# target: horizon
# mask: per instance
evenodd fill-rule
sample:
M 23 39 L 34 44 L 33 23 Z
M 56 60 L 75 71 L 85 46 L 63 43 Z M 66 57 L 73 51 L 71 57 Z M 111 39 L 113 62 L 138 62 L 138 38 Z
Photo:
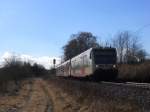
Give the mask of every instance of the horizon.
M 115 36 L 117 32 L 127 30 L 136 33 L 140 38 L 140 43 L 142 43 L 144 49 L 150 54 L 150 47 L 149 43 L 150 39 L 149 37 L 150 33 L 150 23 L 148 23 L 150 18 L 149 9 L 150 0 L 144 0 L 140 1 L 134 0 L 133 1 L 127 0 L 122 1 L 120 0 L 96 0 L 92 1 L 88 0 L 65 0 L 61 1 L 57 0 L 56 1 L 48 0 L 21 0 L 23 1 L 16 0 L 10 1 L 12 0 L 7 0 L 3 1 L 0 1 L 0 40 L 1 38 L 0 45 L 1 45 L 0 50 L 0 59 L 7 52 L 12 53 L 14 52 L 21 55 L 25 54 L 29 55 L 33 57 L 55 57 L 60 58 L 63 53 L 62 47 L 67 43 L 71 35 L 77 33 L 81 31 L 90 32 L 97 37 L 98 42 L 104 42 L 109 40 Z

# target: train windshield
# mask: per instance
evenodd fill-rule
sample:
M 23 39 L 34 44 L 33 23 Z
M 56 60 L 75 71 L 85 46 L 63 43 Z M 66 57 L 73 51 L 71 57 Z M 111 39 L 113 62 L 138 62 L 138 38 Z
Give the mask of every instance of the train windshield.
M 95 64 L 115 64 L 116 62 L 117 57 L 116 56 L 116 50 L 112 48 L 113 49 L 94 49 L 93 51 L 93 55 Z

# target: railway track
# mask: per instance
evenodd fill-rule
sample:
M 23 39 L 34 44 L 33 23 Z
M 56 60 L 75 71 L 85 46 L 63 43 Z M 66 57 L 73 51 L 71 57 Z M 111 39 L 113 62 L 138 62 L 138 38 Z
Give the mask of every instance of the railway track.
M 117 82 L 110 82 L 102 81 L 99 83 L 103 84 L 107 84 L 119 86 L 124 86 L 137 87 L 145 88 L 150 89 L 150 83 L 144 83 L 130 82 L 125 82 L 121 83 Z
M 96 81 L 85 79 L 74 78 L 72 77 L 70 78 L 58 77 L 64 80 L 69 80 L 80 81 L 84 83 L 85 82 L 93 83 L 104 84 L 118 86 L 132 87 L 134 87 L 145 88 L 150 89 L 150 83 L 144 83 L 130 82 L 117 82 L 113 81 L 115 82 L 111 81 Z
M 60 79 L 67 80 L 71 80 L 84 82 L 88 82 L 91 83 L 89 82 L 93 83 L 106 84 L 120 86 L 128 86 L 135 87 L 148 88 L 150 89 L 150 83 L 144 83 L 130 82 L 119 82 L 113 81 L 115 82 L 111 81 L 95 81 L 88 79 L 83 79 L 85 78 L 79 79 L 81 78 L 67 77 L 69 78 L 65 77 L 59 77 Z

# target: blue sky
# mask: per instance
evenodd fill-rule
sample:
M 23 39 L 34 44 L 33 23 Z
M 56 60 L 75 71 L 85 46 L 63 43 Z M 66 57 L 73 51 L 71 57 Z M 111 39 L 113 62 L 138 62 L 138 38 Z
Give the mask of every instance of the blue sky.
M 66 44 L 69 39 L 71 34 L 77 33 L 80 31 L 86 31 L 91 32 L 95 35 L 98 36 L 98 40 L 108 40 L 114 36 L 118 31 L 129 30 L 133 32 L 137 31 L 138 29 L 142 28 L 137 34 L 141 37 L 140 41 L 142 42 L 144 48 L 150 53 L 150 25 L 144 28 L 141 27 L 150 24 L 150 0 L 0 0 L 0 54 L 3 54 L 5 52 L 15 52 L 21 54 L 28 54 L 34 56 L 48 56 L 53 57 L 51 56 L 59 57 L 62 53 L 62 46 Z

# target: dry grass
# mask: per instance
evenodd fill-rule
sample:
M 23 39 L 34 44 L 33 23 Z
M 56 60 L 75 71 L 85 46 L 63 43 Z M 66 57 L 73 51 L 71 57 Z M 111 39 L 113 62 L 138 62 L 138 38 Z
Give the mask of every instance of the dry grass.
M 47 84 L 46 84 L 53 102 L 54 107 L 54 112 L 141 112 L 140 106 L 135 103 L 134 100 L 127 99 L 123 96 L 117 97 L 108 89 L 114 89 L 113 93 L 114 92 L 118 92 L 119 88 L 118 90 L 114 90 L 117 89 L 112 87 L 113 88 L 102 86 L 104 85 L 100 86 L 94 83 L 84 82 L 70 80 L 58 79 L 50 79 Z
M 127 64 L 121 65 L 119 67 L 119 74 L 118 78 L 121 80 L 128 81 L 143 82 L 150 82 L 150 62 L 144 62 L 146 63 L 131 65 Z
M 27 102 L 26 100 L 26 105 L 21 109 L 22 111 L 20 112 L 46 112 L 47 108 L 47 100 L 48 102 L 47 95 L 46 97 L 44 90 L 43 92 L 43 87 L 41 86 L 42 80 L 38 79 L 37 78 L 34 82 L 33 80 L 32 94 L 30 96 L 30 100 L 29 98 Z
M 44 89 L 45 88 L 43 84 L 43 80 L 39 79 L 41 78 L 37 78 L 33 80 L 29 80 L 22 81 L 22 87 L 17 95 L 5 96 L 1 96 L 0 99 L 0 112 L 51 112 L 51 107 L 49 102 L 50 102 L 49 98 L 47 94 Z M 50 111 L 47 110 L 49 109 Z
M 54 78 L 50 77 L 52 78 L 48 80 L 43 80 L 39 78 L 34 79 L 31 84 L 27 81 L 23 82 L 22 88 L 19 92 L 18 95 L 12 96 L 6 96 L 0 97 L 0 111 L 4 112 L 8 110 L 8 109 L 13 110 L 24 112 L 46 112 L 50 107 L 50 112 L 143 112 L 147 111 L 148 112 L 150 109 L 149 104 L 150 106 L 149 98 L 150 100 L 150 90 L 148 89 L 136 88 L 124 86 L 123 87 L 110 84 L 102 84 L 104 83 L 99 84 L 91 82 L 84 82 L 73 80 Z
M 26 81 L 22 81 L 21 86 L 22 86 L 19 92 L 17 93 L 19 94 L 13 95 L 11 94 L 10 96 L 6 95 L 4 96 L 0 96 L 0 112 L 5 112 L 9 110 L 15 110 L 20 108 L 24 106 L 26 102 L 26 99 L 28 99 L 31 91 L 31 88 L 32 84 L 30 80 L 24 80 Z

